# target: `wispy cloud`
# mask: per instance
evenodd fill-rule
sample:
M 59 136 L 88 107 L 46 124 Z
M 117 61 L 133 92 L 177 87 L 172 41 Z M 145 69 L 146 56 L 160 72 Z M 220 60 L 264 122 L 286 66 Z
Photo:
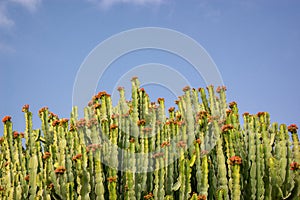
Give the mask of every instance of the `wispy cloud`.
M 9 17 L 9 8 L 12 4 L 19 5 L 24 8 L 30 12 L 32 12 L 36 11 L 38 7 L 42 0 L 0 0 L 0 28 L 5 28 L 13 26 L 15 23 L 13 19 Z
M 14 53 L 15 51 L 15 49 L 11 46 L 4 43 L 1 43 L 1 40 L 0 43 L 0 53 Z
M 14 21 L 8 17 L 6 8 L 5 4 L 0 4 L 0 27 L 10 27 L 14 25 Z
M 41 2 L 41 0 L 11 0 L 9 1 L 17 4 L 18 4 L 22 6 L 31 12 L 37 11 L 36 10 L 37 8 Z
M 146 5 L 159 5 L 165 2 L 167 0 L 87 0 L 90 2 L 98 4 L 101 8 L 107 9 L 117 4 L 126 4 L 141 5 L 139 6 Z

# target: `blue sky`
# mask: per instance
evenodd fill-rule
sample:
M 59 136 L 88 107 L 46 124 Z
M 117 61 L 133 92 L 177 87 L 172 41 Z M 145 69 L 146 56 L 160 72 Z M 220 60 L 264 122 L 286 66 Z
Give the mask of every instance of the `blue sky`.
M 162 27 L 176 30 L 189 36 L 195 40 L 205 48 L 216 64 L 228 89 L 228 100 L 237 102 L 241 113 L 245 112 L 256 113 L 260 111 L 270 111 L 272 121 L 289 124 L 294 123 L 300 125 L 300 99 L 299 84 L 300 64 L 299 60 L 300 54 L 300 1 L 294 0 L 191 0 L 184 1 L 174 0 L 23 0 L 0 0 L 0 117 L 12 115 L 14 123 L 14 128 L 20 131 L 24 130 L 24 121 L 21 109 L 24 104 L 30 104 L 34 117 L 35 128 L 39 127 L 40 123 L 37 114 L 39 108 L 46 106 L 61 117 L 68 117 L 72 106 L 72 96 L 73 86 L 77 71 L 87 55 L 101 42 L 113 35 L 133 28 L 150 27 Z M 109 88 L 117 81 L 120 76 L 133 67 L 145 63 L 153 62 L 165 64 L 174 67 L 188 77 L 194 87 L 205 87 L 204 82 L 194 77 L 189 65 L 175 56 L 165 52 L 145 50 L 124 56 L 115 62 L 107 72 L 105 82 L 99 84 L 98 89 L 113 92 Z M 148 91 L 152 93 L 152 97 L 165 96 L 171 106 L 175 97 L 162 88 L 148 86 Z

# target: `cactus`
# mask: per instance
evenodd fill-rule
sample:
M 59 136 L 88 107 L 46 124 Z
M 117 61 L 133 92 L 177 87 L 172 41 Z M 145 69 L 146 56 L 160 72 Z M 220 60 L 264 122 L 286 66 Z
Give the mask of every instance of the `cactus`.
M 25 119 L 24 133 L 13 130 L 13 119 L 9 115 L 2 119 L 4 131 L 0 139 L 0 199 L 95 199 L 99 200 L 110 199 L 125 199 L 129 200 L 150 199 L 235 199 L 300 199 L 300 153 L 298 127 L 294 124 L 287 126 L 283 124 L 271 123 L 268 112 L 260 112 L 255 115 L 243 113 L 243 122 L 240 122 L 237 102 L 226 103 L 226 87 L 222 86 L 215 90 L 213 86 L 207 86 L 207 92 L 202 88 L 196 90 L 185 86 L 183 94 L 176 101 L 177 109 L 172 106 L 166 114 L 164 98 L 160 98 L 152 103 L 144 88 L 140 88 L 140 82 L 135 76 L 132 80 L 131 101 L 126 101 L 124 88 L 119 87 L 120 99 L 117 106 L 113 107 L 110 95 L 105 92 L 100 92 L 93 97 L 84 110 L 84 119 L 78 119 L 77 107 L 73 108 L 69 119 L 60 118 L 46 107 L 40 109 L 38 113 L 41 120 L 41 129 L 33 129 L 32 114 L 29 109 L 29 105 L 25 105 L 22 109 Z

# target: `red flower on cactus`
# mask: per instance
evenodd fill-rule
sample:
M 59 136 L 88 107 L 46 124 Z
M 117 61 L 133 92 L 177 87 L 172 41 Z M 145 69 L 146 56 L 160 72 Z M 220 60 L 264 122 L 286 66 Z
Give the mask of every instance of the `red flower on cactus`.
M 2 120 L 3 123 L 6 123 L 7 121 L 11 121 L 11 116 L 5 116 Z
M 52 122 L 52 126 L 54 126 L 54 127 L 60 124 L 60 121 L 59 120 L 55 120 Z
M 176 146 L 179 147 L 185 148 L 184 147 L 186 146 L 186 142 L 182 141 L 179 141 Z
M 294 170 L 293 171 L 300 169 L 300 164 L 296 162 L 292 162 L 290 165 L 290 170 Z
M 86 147 L 86 152 L 88 153 L 91 149 L 93 153 L 94 151 L 101 148 L 101 144 L 90 144 Z
M 208 116 L 208 112 L 206 111 L 200 111 L 198 114 L 198 116 L 202 117 L 200 118 L 207 117 Z
M 26 104 L 22 107 L 22 112 L 28 112 L 29 108 L 29 106 L 30 105 Z
M 50 190 L 54 188 L 54 184 L 52 183 L 51 183 L 47 186 L 48 190 L 49 188 Z
M 1 145 L 4 141 L 4 138 L 2 137 L 0 137 L 0 143 Z
M 176 113 L 176 120 L 181 120 L 182 119 L 182 115 L 178 113 L 177 115 Z
M 195 140 L 195 145 L 196 143 L 201 144 L 201 139 L 199 138 Z
M 86 120 L 84 119 L 80 119 L 80 120 L 76 122 L 76 126 L 77 128 L 81 128 L 85 126 L 86 124 Z
M 43 156 L 43 158 L 44 160 L 49 158 L 51 155 L 51 153 L 49 152 L 45 152 Z
M 173 112 L 175 109 L 175 107 L 170 107 L 168 110 L 169 112 Z
M 205 89 L 203 88 L 198 88 L 198 91 L 201 92 L 205 92 Z
M 207 199 L 206 195 L 199 194 L 197 197 L 197 200 L 206 200 Z
M 111 126 L 110 124 L 110 129 L 113 130 L 119 127 L 117 126 L 119 125 L 113 124 Z
M 93 101 L 89 101 L 88 104 L 89 108 L 90 107 L 93 105 Z
M 30 177 L 29 175 L 26 175 L 24 179 L 27 181 L 29 181 Z
M 221 129 L 223 133 L 224 132 L 228 132 L 228 131 L 233 129 L 234 127 L 234 126 L 230 124 L 225 124 L 227 125 L 223 125 Z
M 182 90 L 185 92 L 189 91 L 190 89 L 190 87 L 189 86 L 185 86 Z
M 115 119 L 119 117 L 119 115 L 117 114 L 112 114 L 111 117 L 111 119 Z
M 49 112 L 49 117 L 48 115 L 49 119 L 53 120 L 54 119 L 58 119 L 58 115 L 54 114 L 53 112 Z
M 72 159 L 73 161 L 77 161 L 76 160 L 81 158 L 82 156 L 82 154 L 78 154 L 72 157 Z
M 164 98 L 158 98 L 157 101 L 159 104 L 164 102 L 165 101 Z
M 241 157 L 237 156 L 233 156 L 229 159 L 230 161 L 230 165 L 237 165 L 235 164 L 240 165 L 242 164 L 242 161 Z
M 56 168 L 54 172 L 57 174 L 62 174 L 66 171 L 65 167 L 61 166 L 60 166 Z
M 265 114 L 265 112 L 258 112 L 257 115 L 259 117 L 266 115 Z
M 231 109 L 226 109 L 226 114 L 229 115 L 233 112 L 232 111 Z
M 176 124 L 179 126 L 181 126 L 185 124 L 185 123 L 182 119 L 181 121 L 177 121 Z
M 62 118 L 60 121 L 60 125 L 62 126 L 68 123 L 69 119 L 66 118 Z
M 164 155 L 164 153 L 162 152 L 157 152 L 159 153 L 154 153 L 152 157 L 155 158 L 163 157 Z
M 102 91 L 100 92 L 95 96 L 99 99 L 102 97 L 107 96 L 107 95 L 106 91 Z
M 153 198 L 154 195 L 150 192 L 151 193 L 149 193 L 143 197 L 145 198 L 143 199 L 149 199 Z
M 97 119 L 93 118 L 89 120 L 87 124 L 88 128 L 91 128 L 92 126 L 96 126 L 98 123 Z
M 142 119 L 138 121 L 137 124 L 139 126 L 144 126 L 146 124 L 146 120 Z
M 236 105 L 237 107 L 237 103 L 234 101 L 229 103 L 229 106 L 232 110 Z
M 136 140 L 132 137 L 129 141 L 130 143 L 134 143 L 135 141 Z
M 48 107 L 45 107 L 41 108 L 38 112 L 40 116 L 41 114 L 42 113 L 47 110 L 48 110 Z
M 288 126 L 288 131 L 292 133 L 297 133 L 297 130 L 298 128 L 296 124 L 290 124 L 292 125 Z
M 99 103 L 97 103 L 93 105 L 93 108 L 96 109 L 100 109 L 101 108 L 101 104 Z
M 124 87 L 119 86 L 117 89 L 119 92 L 124 90 Z
M 245 112 L 244 114 L 243 112 L 243 117 L 251 115 L 248 113 L 250 112 Z
M 135 76 L 131 78 L 131 81 L 137 80 L 138 78 L 139 77 Z
M 227 90 L 226 86 L 218 86 L 216 90 L 217 93 L 220 93 L 222 91 L 226 91 Z
M 165 147 L 166 146 L 170 146 L 170 142 L 169 141 L 165 141 L 161 144 L 161 148 Z
M 19 133 L 16 131 L 14 131 L 13 134 L 13 138 L 15 139 L 19 137 Z
M 108 177 L 107 179 L 110 183 L 115 182 L 117 181 L 117 177 L 115 176 L 113 177 Z
M 70 124 L 70 126 L 69 131 L 72 132 L 76 130 L 76 128 L 74 124 Z

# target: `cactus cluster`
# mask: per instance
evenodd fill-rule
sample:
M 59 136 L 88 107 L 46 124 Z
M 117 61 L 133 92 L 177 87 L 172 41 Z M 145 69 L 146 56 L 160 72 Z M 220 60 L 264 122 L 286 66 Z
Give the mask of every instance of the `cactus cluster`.
M 4 132 L 0 140 L 0 199 L 60 199 L 64 200 L 73 199 L 125 199 L 129 200 L 152 199 L 178 199 L 183 200 L 228 199 L 300 199 L 300 158 L 299 141 L 296 124 L 288 126 L 270 122 L 270 116 L 266 111 L 255 114 L 244 113 L 241 124 L 236 102 L 226 103 L 225 86 L 215 88 L 209 85 L 206 92 L 204 88 L 194 89 L 185 86 L 182 95 L 175 101 L 177 109 L 171 107 L 166 111 L 164 99 L 160 98 L 155 102 L 151 102 L 145 90 L 141 88 L 137 78 L 132 78 L 132 96 L 130 101 L 125 100 L 125 90 L 119 87 L 120 100 L 114 108 L 110 95 L 105 92 L 100 92 L 91 99 L 84 111 L 84 119 L 78 119 L 77 108 L 73 108 L 69 119 L 60 118 L 46 107 L 39 110 L 39 116 L 41 120 L 41 129 L 32 130 L 32 115 L 27 104 L 23 108 L 26 124 L 24 132 L 20 133 L 13 130 L 12 118 L 8 116 L 3 118 Z

